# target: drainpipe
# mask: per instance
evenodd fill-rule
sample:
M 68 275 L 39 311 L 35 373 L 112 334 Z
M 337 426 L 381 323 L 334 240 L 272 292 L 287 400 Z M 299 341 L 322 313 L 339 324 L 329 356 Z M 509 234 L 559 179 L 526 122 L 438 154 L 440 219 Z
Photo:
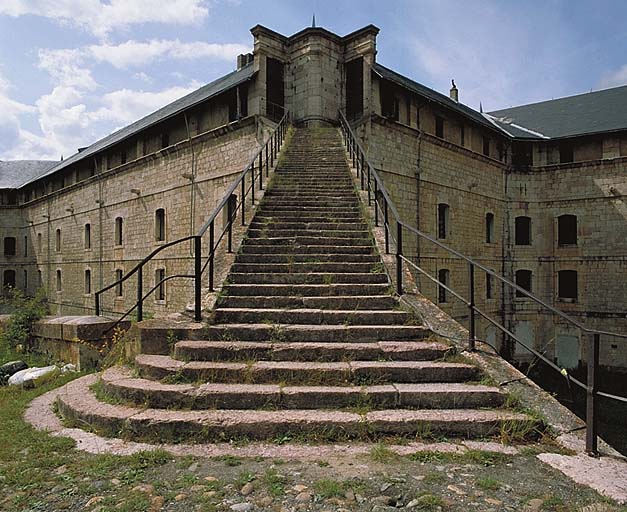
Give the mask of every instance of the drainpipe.
M 103 261 L 103 198 L 102 181 L 97 164 L 97 160 L 94 155 L 94 167 L 98 182 L 98 218 L 99 226 L 98 230 L 99 246 L 98 266 L 99 270 L 99 287 L 104 288 Z
M 510 226 L 510 219 L 509 182 L 509 173 L 507 167 L 504 172 L 504 185 L 505 211 L 502 238 L 501 275 L 507 278 L 513 277 L 507 271 L 507 266 L 511 267 L 511 252 L 510 247 L 511 239 L 509 226 Z M 511 314 L 513 307 L 512 301 L 514 295 L 509 287 L 501 283 L 501 324 L 509 329 L 512 329 Z M 501 336 L 504 341 L 501 347 L 500 354 L 508 361 L 512 361 L 513 352 L 512 348 L 515 342 L 502 332 Z

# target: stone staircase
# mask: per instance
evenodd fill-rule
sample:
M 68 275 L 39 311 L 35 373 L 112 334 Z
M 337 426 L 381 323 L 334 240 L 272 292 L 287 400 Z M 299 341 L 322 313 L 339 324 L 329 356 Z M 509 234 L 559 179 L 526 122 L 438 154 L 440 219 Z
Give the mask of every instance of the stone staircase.
M 438 434 L 449 436 L 482 437 L 507 429 L 523 430 L 533 421 L 526 415 L 504 409 L 505 394 L 496 387 L 479 384 L 482 377 L 476 367 L 459 357 L 450 345 L 438 339 L 400 307 L 376 249 L 355 188 L 337 129 L 296 129 L 289 144 L 283 150 L 276 173 L 252 222 L 208 325 L 196 339 L 182 339 L 173 344 L 172 354 L 136 356 L 135 368 L 114 367 L 97 376 L 71 382 L 58 401 L 63 416 L 108 435 L 144 440 L 210 442 L 219 440 L 293 438 L 321 440 Z

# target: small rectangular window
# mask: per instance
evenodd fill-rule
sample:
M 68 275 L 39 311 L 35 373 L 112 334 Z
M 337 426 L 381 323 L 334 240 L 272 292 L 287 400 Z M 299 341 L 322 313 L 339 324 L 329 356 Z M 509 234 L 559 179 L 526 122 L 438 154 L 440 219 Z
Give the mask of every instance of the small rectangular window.
M 24 291 L 27 291 L 28 287 L 28 272 L 27 270 L 23 270 L 23 287 Z
M 577 215 L 562 215 L 558 217 L 558 246 L 568 246 L 577 245 Z
M 161 282 L 165 279 L 165 269 L 157 269 L 155 273 L 155 286 L 157 286 L 155 293 L 155 299 L 158 301 L 165 301 L 165 283 Z
M 28 256 L 28 237 L 26 236 L 24 236 L 24 241 L 23 256 L 26 257 Z
M 576 302 L 578 295 L 577 271 L 571 270 L 563 270 L 558 272 L 558 295 L 559 299 L 565 302 Z
M 527 291 L 532 292 L 532 272 L 529 270 L 517 270 L 515 276 L 515 281 L 517 285 Z M 516 290 L 516 298 L 523 298 L 527 297 L 525 294 L 518 290 Z
M 16 254 L 16 238 L 14 237 L 5 237 L 4 240 L 4 255 L 7 256 L 15 256 Z
M 574 161 L 574 153 L 572 144 L 568 143 L 564 143 L 559 146 L 560 158 L 560 163 L 569 163 Z
M 531 245 L 531 219 L 526 216 L 520 216 L 515 218 L 515 245 Z
M 464 125 L 460 125 L 460 145 L 463 146 L 465 145 L 465 129 Z
M 440 138 L 444 138 L 444 119 L 441 117 L 436 115 L 435 118 L 435 136 Z
M 37 235 L 37 250 L 40 255 L 42 252 L 43 247 L 42 240 L 42 235 L 43 234 L 39 233 Z
M 61 234 L 61 229 L 58 228 L 56 231 L 55 242 L 55 251 L 57 252 L 61 252 L 61 245 L 62 241 Z
M 127 161 L 127 155 L 126 151 L 122 151 L 121 154 L 121 163 L 122 165 L 126 163 Z
M 62 279 L 61 270 L 56 270 L 56 290 L 57 292 L 61 292 L 62 290 Z

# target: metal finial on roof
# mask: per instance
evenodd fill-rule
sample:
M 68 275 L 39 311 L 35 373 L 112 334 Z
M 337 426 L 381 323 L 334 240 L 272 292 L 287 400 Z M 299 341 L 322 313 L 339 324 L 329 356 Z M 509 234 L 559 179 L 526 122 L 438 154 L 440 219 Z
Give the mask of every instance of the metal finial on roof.
M 316 26 L 316 24 L 315 13 L 313 14 L 312 23 L 312 28 L 315 28 Z
M 483 113 L 482 103 L 480 101 L 480 113 Z

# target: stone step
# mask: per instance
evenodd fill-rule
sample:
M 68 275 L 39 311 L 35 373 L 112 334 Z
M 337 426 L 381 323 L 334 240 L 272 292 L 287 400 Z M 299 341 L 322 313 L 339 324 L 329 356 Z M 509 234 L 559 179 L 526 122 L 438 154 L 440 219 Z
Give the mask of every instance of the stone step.
M 237 284 L 231 283 L 223 287 L 227 297 L 236 296 L 249 296 L 253 295 L 274 296 L 298 296 L 319 297 L 334 296 L 349 297 L 355 295 L 382 295 L 388 297 L 390 292 L 389 284 L 385 283 L 379 284 L 307 284 L 298 285 L 284 284 L 257 284 L 253 287 L 246 284 Z
M 270 229 L 275 230 L 308 230 L 331 231 L 358 231 L 367 232 L 369 227 L 366 223 L 353 221 L 351 222 L 320 222 L 302 221 L 290 222 L 274 220 L 272 221 L 258 221 L 255 217 L 255 220 L 249 224 L 249 230 L 256 230 Z
M 350 214 L 360 213 L 359 208 L 348 205 L 338 206 L 320 206 L 294 205 L 264 204 L 261 211 L 267 214 L 274 212 L 284 212 L 293 215 L 304 213 L 312 213 L 332 215 L 341 214 L 345 213 Z
M 340 263 L 330 262 L 276 263 L 243 263 L 237 262 L 232 265 L 231 270 L 232 273 L 275 273 L 279 274 L 286 273 L 308 273 L 312 272 L 319 273 L 368 273 L 376 271 L 383 272 L 380 268 L 381 264 L 369 263 Z
M 312 436 L 313 440 L 343 440 L 351 438 L 369 439 L 387 436 L 415 436 L 428 430 L 432 434 L 470 438 L 484 437 L 499 433 L 502 428 L 531 431 L 537 422 L 525 414 L 499 410 L 455 409 L 389 409 L 371 411 L 360 414 L 356 412 L 325 410 L 279 410 L 275 411 L 219 410 L 169 410 L 117 405 L 100 402 L 89 387 L 97 382 L 97 376 L 89 375 L 70 382 L 61 389 L 57 399 L 58 410 L 70 423 L 88 426 L 104 436 L 115 436 L 124 431 L 125 438 L 138 441 L 167 442 L 222 442 L 241 439 L 272 439 L 289 436 Z
M 321 245 L 296 243 L 288 244 L 283 244 L 275 246 L 265 243 L 257 243 L 257 241 L 248 240 L 242 245 L 241 252 L 244 254 L 299 254 L 303 255 L 322 254 L 367 254 L 369 255 L 374 253 L 374 247 L 372 244 L 339 246 L 333 245 Z
M 333 310 L 311 309 L 263 309 L 241 308 L 227 308 L 220 306 L 213 311 L 214 320 L 219 323 L 255 323 L 270 322 L 278 324 L 298 324 L 331 325 L 337 324 L 352 325 L 401 325 L 407 322 L 410 318 L 409 314 L 403 311 L 395 310 Z
M 274 384 L 165 384 L 152 380 L 133 377 L 130 368 L 115 367 L 105 371 L 100 378 L 103 388 L 110 396 L 145 407 L 160 409 L 189 409 L 193 410 L 212 409 L 257 409 L 261 408 L 290 409 L 337 409 L 355 407 L 366 409 L 396 408 L 415 409 L 446 409 L 490 407 L 499 407 L 504 404 L 505 394 L 495 387 L 453 383 L 392 384 L 367 386 L 281 386 Z
M 255 229 L 249 228 L 247 232 L 248 239 L 271 239 L 275 240 L 288 239 L 297 239 L 299 240 L 317 238 L 323 238 L 329 240 L 341 240 L 343 244 L 348 238 L 350 241 L 357 240 L 365 241 L 371 239 L 370 234 L 368 230 L 334 230 L 304 229 L 300 230 L 296 229 L 282 229 L 271 226 L 263 229 Z
M 372 284 L 389 283 L 387 274 L 379 273 L 347 273 L 343 274 L 337 273 L 231 273 L 229 276 L 229 282 L 237 284 L 249 284 L 253 285 L 260 284 L 331 284 L 336 283 L 351 284 Z
M 179 360 L 192 361 L 247 361 L 256 360 L 293 361 L 313 361 L 324 362 L 358 360 L 366 361 L 375 360 L 422 361 L 440 359 L 453 351 L 452 347 L 441 343 L 425 341 L 421 342 L 404 341 L 400 342 L 349 343 L 279 342 L 243 342 L 183 340 L 175 344 L 174 357 Z
M 405 340 L 412 341 L 424 339 L 432 334 L 427 328 L 420 326 L 399 325 L 395 326 L 365 325 L 317 325 L 291 324 L 287 325 L 251 324 L 233 324 L 208 325 L 205 329 L 205 338 L 209 340 L 236 341 L 277 341 L 296 342 L 300 341 L 323 342 L 345 342 L 354 341 L 363 342 L 396 341 Z
M 236 263 L 319 263 L 323 262 L 344 263 L 380 263 L 380 256 L 373 254 L 354 254 L 356 255 L 348 254 L 245 254 L 241 253 L 236 256 Z
M 380 384 L 385 383 L 462 382 L 475 379 L 479 374 L 477 368 L 470 364 L 427 361 L 366 361 L 332 362 L 270 361 L 263 360 L 250 362 L 200 361 L 185 362 L 162 355 L 138 355 L 135 359 L 135 364 L 140 376 L 154 380 L 171 379 L 184 382 L 264 384 L 273 383 L 321 385 Z
M 337 213 L 333 215 L 325 215 L 321 213 L 311 212 L 286 212 L 283 214 L 276 212 L 268 213 L 260 209 L 254 218 L 255 222 L 263 223 L 274 222 L 335 222 L 361 222 L 362 218 L 357 212 L 341 214 Z
M 302 236 L 296 235 L 294 236 L 278 237 L 250 238 L 245 241 L 246 244 L 277 246 L 281 247 L 286 245 L 291 246 L 300 245 L 331 246 L 335 247 L 340 246 L 353 246 L 351 245 L 361 246 L 365 245 L 370 239 L 366 237 L 361 238 L 349 237 L 321 236 Z M 371 251 L 375 250 L 374 249 L 371 242 Z
M 301 198 L 297 199 L 287 198 L 281 198 L 275 197 L 265 201 L 264 200 L 263 207 L 270 206 L 279 206 L 300 209 L 309 207 L 312 208 L 339 208 L 343 210 L 349 209 L 352 205 L 342 198 Z
M 306 296 L 276 296 L 271 295 L 265 296 L 226 296 L 220 298 L 217 307 L 222 308 L 262 308 L 273 309 L 284 308 L 297 309 L 301 308 L 327 310 L 349 310 L 349 311 L 394 309 L 399 307 L 398 301 L 394 297 L 387 295 L 359 295 L 326 297 Z

